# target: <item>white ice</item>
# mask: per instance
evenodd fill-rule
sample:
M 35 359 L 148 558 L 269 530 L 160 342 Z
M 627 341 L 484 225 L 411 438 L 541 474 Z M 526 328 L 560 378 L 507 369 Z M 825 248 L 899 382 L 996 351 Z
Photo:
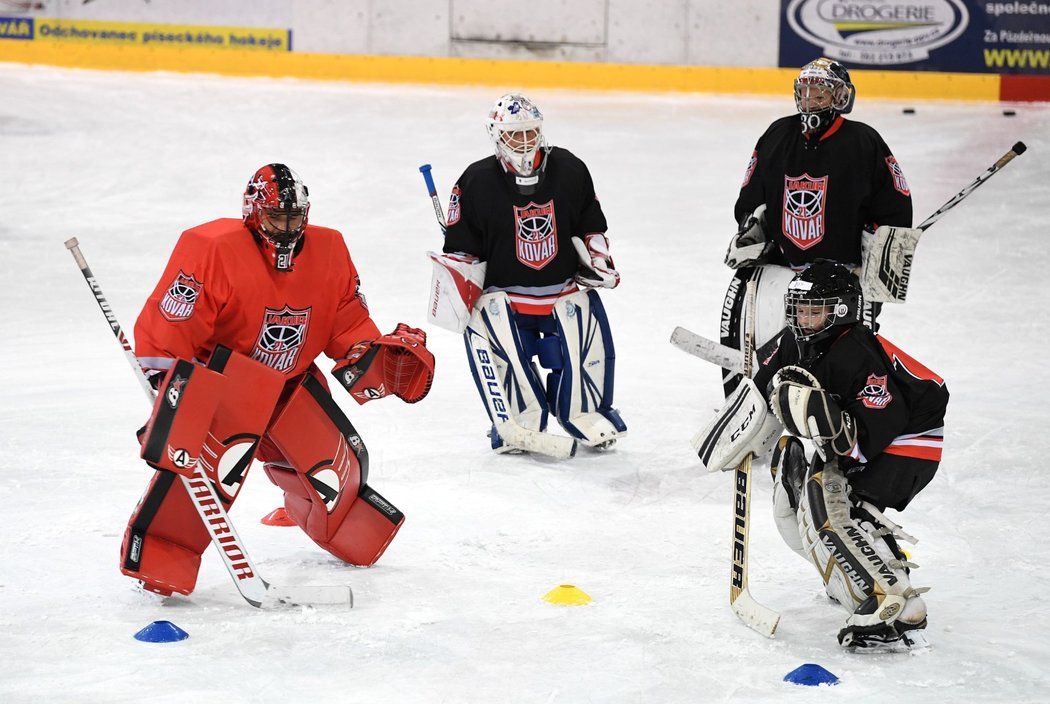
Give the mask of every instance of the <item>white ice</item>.
M 358 605 L 351 611 L 258 612 L 242 602 L 213 552 L 208 551 L 194 595 L 163 601 L 139 591 L 116 567 L 121 534 L 150 474 L 138 457 L 134 432 L 148 415 L 140 390 L 63 242 L 75 235 L 122 324 L 129 330 L 181 230 L 216 217 L 238 217 L 243 186 L 258 165 L 283 160 L 299 172 L 312 192 L 311 220 L 344 232 L 379 327 L 424 322 L 429 266 L 424 252 L 441 244 L 417 166 L 431 162 L 443 198 L 464 166 L 490 152 L 481 122 L 500 89 L 365 85 L 153 74 L 115 74 L 0 65 L 0 203 L 0 277 L 9 324 L 0 367 L 0 702 L 637 702 L 780 701 L 1029 702 L 1050 699 L 1047 509 L 1050 483 L 1046 444 L 1050 289 L 1046 280 L 1050 106 L 1021 105 L 1010 119 L 998 104 L 879 102 L 860 95 L 853 118 L 875 125 L 894 150 L 913 190 L 918 222 L 1023 139 L 1030 149 L 932 228 L 919 246 L 908 305 L 884 311 L 884 334 L 945 377 L 951 391 L 945 458 L 936 479 L 897 520 L 916 537 L 914 583 L 929 586 L 931 649 L 921 655 L 860 656 L 842 653 L 834 638 L 846 615 L 826 600 L 815 571 L 784 547 L 771 521 L 769 474 L 756 473 L 751 551 L 751 592 L 784 615 L 774 641 L 747 630 L 727 608 L 731 475 L 702 473 L 687 440 L 720 403 L 717 371 L 667 344 L 676 324 L 715 338 L 728 270 L 721 264 L 737 190 L 754 142 L 771 119 L 792 111 L 788 90 L 782 98 L 535 91 L 551 142 L 572 149 L 591 166 L 624 284 L 603 296 L 618 345 L 616 402 L 631 432 L 613 451 L 560 462 L 490 453 L 486 421 L 457 336 L 430 328 L 439 373 L 431 395 L 417 406 L 390 399 L 360 407 L 337 393 L 371 453 L 371 483 L 408 515 L 404 528 L 374 569 L 349 568 L 319 549 L 295 528 L 263 527 L 258 519 L 280 503 L 280 493 L 256 467 L 231 514 L 264 575 L 276 583 L 352 585 Z M 808 689 L 781 680 L 802 663 L 819 663 L 842 679 L 836 688 Z M 155 620 L 171 620 L 191 635 L 175 645 L 139 643 L 132 634 Z M 585 607 L 555 607 L 540 598 L 559 584 L 574 584 L 594 597 Z

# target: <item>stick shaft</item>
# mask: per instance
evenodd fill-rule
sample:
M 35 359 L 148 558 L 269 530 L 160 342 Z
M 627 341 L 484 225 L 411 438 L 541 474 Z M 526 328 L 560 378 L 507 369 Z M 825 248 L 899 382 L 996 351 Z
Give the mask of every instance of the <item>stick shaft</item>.
M 995 174 L 1002 169 L 1015 158 L 1026 151 L 1026 146 L 1021 142 L 1017 142 L 1013 148 L 1001 157 L 990 167 L 922 222 L 917 228 L 924 231 L 937 221 Z
M 258 573 L 231 521 L 212 483 L 198 463 L 195 467 L 193 477 L 179 475 L 186 491 L 209 535 L 243 598 L 255 607 L 261 606 L 269 586 Z M 131 366 L 151 405 L 155 398 L 155 392 L 146 377 L 118 321 L 79 248 L 79 243 L 75 237 L 65 242 L 66 248 L 70 250 L 100 308 Z

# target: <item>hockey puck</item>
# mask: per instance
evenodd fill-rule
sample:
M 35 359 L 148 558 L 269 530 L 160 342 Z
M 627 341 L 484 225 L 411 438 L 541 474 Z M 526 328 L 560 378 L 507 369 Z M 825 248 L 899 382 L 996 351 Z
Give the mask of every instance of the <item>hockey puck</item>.
M 1011 117 L 1016 115 L 1016 111 L 1012 110 L 1003 110 L 1002 112 L 1003 116 Z
M 902 113 L 905 114 L 915 114 L 915 109 L 910 107 L 906 107 L 902 109 Z

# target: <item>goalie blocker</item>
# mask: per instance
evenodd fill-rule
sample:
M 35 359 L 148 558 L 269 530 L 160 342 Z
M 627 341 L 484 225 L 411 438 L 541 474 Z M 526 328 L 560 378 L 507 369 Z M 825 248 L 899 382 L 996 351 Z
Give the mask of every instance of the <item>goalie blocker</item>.
M 286 380 L 283 374 L 219 346 L 205 367 L 179 359 L 166 376 L 143 438 L 143 457 L 157 469 L 128 524 L 121 549 L 121 573 L 141 580 L 145 589 L 167 596 L 175 592 L 188 595 L 194 590 L 202 553 L 211 541 L 182 482 L 176 481 L 175 471 L 192 474 L 198 462 L 227 510 L 234 504 L 254 458 L 263 459 L 268 477 L 285 492 L 286 509 L 294 521 L 322 548 L 352 565 L 371 566 L 382 554 L 404 521 L 402 513 L 367 485 L 367 450 L 353 427 L 329 395 L 315 368 L 280 402 Z M 209 419 L 203 432 L 201 418 Z

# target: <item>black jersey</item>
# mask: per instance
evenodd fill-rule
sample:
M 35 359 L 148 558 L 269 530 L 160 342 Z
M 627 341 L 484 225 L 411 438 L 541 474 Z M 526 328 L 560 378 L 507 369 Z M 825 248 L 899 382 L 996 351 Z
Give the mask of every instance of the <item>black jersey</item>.
M 803 366 L 815 376 L 821 385 L 856 422 L 858 433 L 858 445 L 852 456 L 865 464 L 881 452 L 939 462 L 941 456 L 944 417 L 949 395 L 943 379 L 884 338 L 858 324 L 848 327 L 815 362 L 800 363 L 798 346 L 790 330 L 784 334 L 776 351 L 767 360 L 760 360 L 760 367 L 754 378 L 757 387 L 768 399 L 771 389 L 767 388 L 775 372 L 784 366 L 793 365 Z
M 748 166 L 734 211 L 737 222 L 765 202 L 767 232 L 779 248 L 785 263 L 775 257 L 770 263 L 800 267 L 822 258 L 857 266 L 861 261 L 861 233 L 864 228 L 882 225 L 910 227 L 912 222 L 912 202 L 909 188 L 899 165 L 880 135 L 868 125 L 838 117 L 824 133 L 811 139 L 803 135 L 796 115 L 782 118 L 772 123 L 758 141 Z
M 486 292 L 506 291 L 516 311 L 534 314 L 548 314 L 559 297 L 579 290 L 574 281 L 580 262 L 570 237 L 606 232 L 606 220 L 595 194 L 591 177 L 585 164 L 567 150 L 553 146 L 548 153 L 544 176 L 533 195 L 521 195 L 508 182 L 496 156 L 491 156 L 469 165 L 453 188 L 448 210 L 448 225 L 443 249 L 446 253 L 462 252 L 476 256 L 487 264 L 484 286 Z

